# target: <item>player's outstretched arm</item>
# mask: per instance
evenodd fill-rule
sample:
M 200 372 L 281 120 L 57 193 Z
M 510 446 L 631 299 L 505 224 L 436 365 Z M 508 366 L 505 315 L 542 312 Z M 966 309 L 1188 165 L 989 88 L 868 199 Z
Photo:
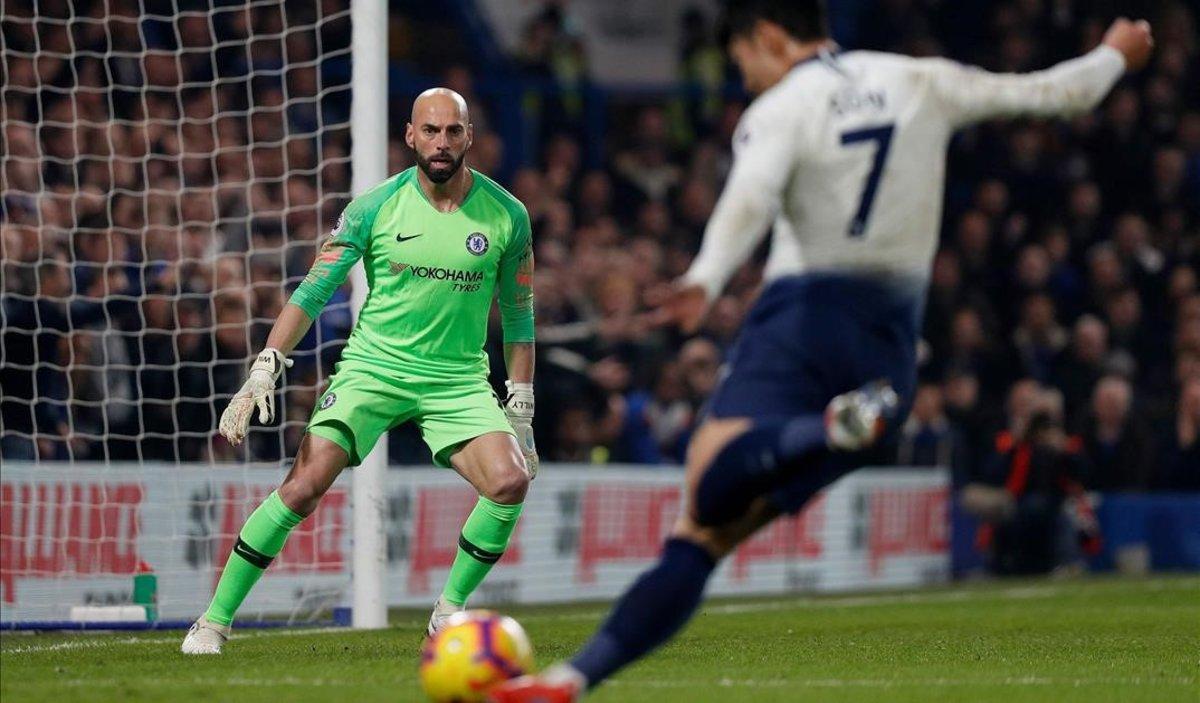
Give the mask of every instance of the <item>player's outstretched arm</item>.
M 799 113 L 783 93 L 761 95 L 745 113 L 734 134 L 733 147 L 736 161 L 705 229 L 701 249 L 686 273 L 675 283 L 650 293 L 647 302 L 658 308 L 647 317 L 650 324 L 677 324 L 688 334 L 698 329 L 709 306 L 720 294 L 731 276 L 748 258 L 766 234 L 779 212 L 787 182 L 805 152 L 806 131 L 796 118 Z
M 1146 65 L 1154 47 L 1149 22 L 1120 18 L 1111 25 L 1100 46 L 1087 54 L 1044 70 L 1025 74 L 995 74 L 942 59 L 929 59 L 921 61 L 929 71 L 932 89 L 942 104 L 952 124 L 957 126 L 991 118 L 1020 115 L 1054 116 L 1074 114 L 1094 109 L 1125 72 L 1139 70 Z
M 284 307 L 272 328 L 265 347 L 256 357 L 246 382 L 233 397 L 220 418 L 219 431 L 231 444 L 238 445 L 245 439 L 255 407 L 260 423 L 267 424 L 274 419 L 274 389 L 284 369 L 294 363 L 286 357 L 306 333 L 335 290 L 343 283 L 351 268 L 362 256 L 363 244 L 356 235 L 356 229 L 347 228 L 345 215 L 332 235 L 323 245 L 307 276 Z

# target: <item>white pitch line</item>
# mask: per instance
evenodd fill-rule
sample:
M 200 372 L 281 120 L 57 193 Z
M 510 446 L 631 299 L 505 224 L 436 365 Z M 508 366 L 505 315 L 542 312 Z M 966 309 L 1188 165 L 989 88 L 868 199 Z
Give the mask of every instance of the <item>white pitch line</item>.
M 103 648 L 120 645 L 151 644 L 159 644 L 176 640 L 141 638 L 129 638 L 106 640 L 86 640 L 68 641 L 45 645 L 34 645 L 10 648 L 0 651 L 4 655 L 93 648 Z
M 210 687 L 242 687 L 303 686 L 334 686 L 343 687 L 357 684 L 362 682 L 323 678 L 309 679 L 287 676 L 280 678 L 264 678 L 260 679 L 235 676 L 227 679 L 214 677 L 198 677 L 191 680 L 191 684 Z M 75 687 L 105 687 L 124 686 L 129 684 L 129 680 L 121 679 L 102 679 L 71 678 L 67 679 L 55 679 L 54 684 Z M 179 681 L 153 679 L 147 679 L 138 682 L 138 686 L 179 686 Z
M 119 639 L 76 640 L 44 645 L 31 645 L 1 650 L 6 655 L 80 649 L 103 648 L 124 645 L 156 645 L 182 642 L 182 635 L 168 638 L 145 638 L 127 637 Z M 241 639 L 250 637 L 281 636 L 285 637 L 340 633 L 345 634 L 352 631 L 345 628 L 298 628 L 292 629 L 261 630 L 238 633 L 233 639 Z
M 972 591 L 942 591 L 923 593 L 878 594 L 855 596 L 803 597 L 775 599 L 745 603 L 726 603 L 702 607 L 702 613 L 715 614 L 740 614 L 807 609 L 852 608 L 902 604 L 948 603 L 990 599 L 1011 600 L 1027 600 L 1062 595 L 1080 584 L 1063 583 L 1054 585 L 1016 586 L 1000 589 Z M 181 641 L 178 637 L 168 638 L 127 638 L 112 640 L 82 640 L 4 649 L 3 654 L 19 654 L 126 645 L 163 644 Z M 529 613 L 520 618 L 526 622 L 565 622 L 595 620 L 607 615 L 609 608 L 597 609 L 567 613 Z M 305 636 L 315 634 L 352 633 L 348 628 L 297 628 L 238 632 L 234 638 L 284 636 Z M 1192 578 L 1175 581 L 1146 584 L 1148 590 L 1194 590 L 1198 582 Z

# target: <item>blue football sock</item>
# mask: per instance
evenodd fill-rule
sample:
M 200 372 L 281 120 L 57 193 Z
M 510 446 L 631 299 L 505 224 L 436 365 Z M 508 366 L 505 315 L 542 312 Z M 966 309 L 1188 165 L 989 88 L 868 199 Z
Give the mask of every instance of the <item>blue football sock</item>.
M 571 661 L 572 666 L 586 677 L 590 689 L 626 665 L 644 656 L 671 638 L 692 616 L 700 602 L 705 585 L 716 564 L 715 560 L 704 548 L 690 541 L 674 538 L 666 542 L 659 563 L 640 577 L 623 595 L 602 627 Z
M 802 469 L 813 465 L 827 454 L 823 414 L 810 414 L 783 420 L 756 423 L 752 428 L 727 444 L 715 457 L 698 485 L 693 510 L 697 522 L 702 525 L 721 525 L 743 516 L 753 501 Z

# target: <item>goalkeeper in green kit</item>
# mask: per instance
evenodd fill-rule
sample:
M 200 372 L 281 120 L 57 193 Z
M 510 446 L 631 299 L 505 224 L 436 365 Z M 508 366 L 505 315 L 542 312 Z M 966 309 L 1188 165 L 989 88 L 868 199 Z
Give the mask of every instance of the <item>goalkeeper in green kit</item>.
M 186 634 L 181 651 L 194 654 L 220 653 L 238 607 L 294 529 L 312 511 L 343 469 L 358 465 L 385 431 L 407 421 L 415 421 L 438 466 L 453 468 L 479 492 L 478 502 L 463 526 L 446 586 L 435 604 L 426 633 L 433 634 L 450 614 L 460 610 L 508 545 L 538 463 L 531 426 L 533 414 L 534 330 L 532 287 L 533 262 L 530 223 L 524 206 L 495 182 L 463 165 L 473 137 L 465 100 L 453 91 L 436 87 L 416 99 L 405 135 L 418 165 L 392 177 L 351 201 L 320 250 L 311 270 L 279 316 L 245 383 L 221 416 L 219 432 L 235 445 L 243 441 L 255 408 L 262 423 L 272 421 L 275 385 L 288 361 L 287 356 L 359 259 L 365 264 L 369 293 L 327 391 L 320 397 L 292 467 L 284 481 L 247 519 L 223 570 L 210 606 Z M 502 319 L 509 394 L 502 407 L 488 384 L 488 361 L 483 349 L 492 299 L 497 290 Z

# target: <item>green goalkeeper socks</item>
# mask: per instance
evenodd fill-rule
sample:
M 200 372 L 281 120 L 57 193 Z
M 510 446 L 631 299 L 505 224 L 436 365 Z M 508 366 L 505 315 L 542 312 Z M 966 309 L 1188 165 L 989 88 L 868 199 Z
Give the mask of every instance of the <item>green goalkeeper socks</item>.
M 523 504 L 501 505 L 481 496 L 464 524 L 459 540 L 459 546 L 442 595 L 445 600 L 459 606 L 463 605 L 502 555 L 516 526 Z
M 267 567 L 282 548 L 290 532 L 303 520 L 302 516 L 289 509 L 280 499 L 277 491 L 273 491 L 255 510 L 246 521 L 223 570 L 211 603 L 204 617 L 211 622 L 223 625 L 230 625 L 235 613 Z

